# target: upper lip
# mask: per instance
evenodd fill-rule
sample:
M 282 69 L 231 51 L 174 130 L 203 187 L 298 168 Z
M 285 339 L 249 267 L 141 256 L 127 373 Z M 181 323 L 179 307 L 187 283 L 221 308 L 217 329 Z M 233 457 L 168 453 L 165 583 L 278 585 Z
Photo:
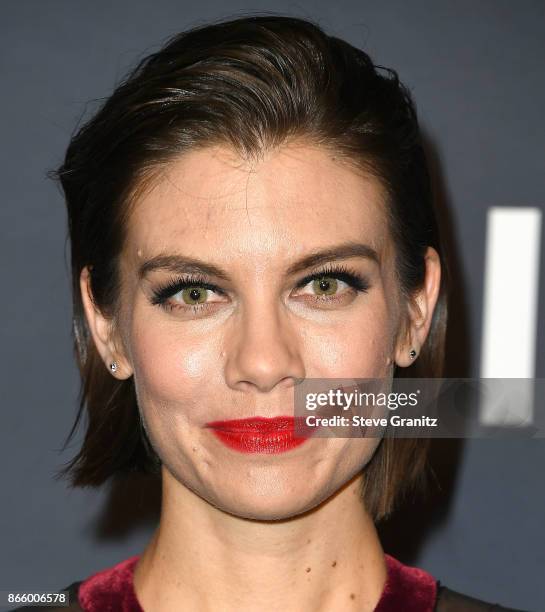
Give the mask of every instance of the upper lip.
M 260 416 L 238 419 L 210 421 L 204 425 L 207 427 L 233 432 L 240 432 L 245 433 L 254 431 L 258 433 L 276 432 L 284 430 L 293 431 L 296 423 L 302 419 L 304 422 L 304 417 L 296 417 L 283 415 L 271 418 Z

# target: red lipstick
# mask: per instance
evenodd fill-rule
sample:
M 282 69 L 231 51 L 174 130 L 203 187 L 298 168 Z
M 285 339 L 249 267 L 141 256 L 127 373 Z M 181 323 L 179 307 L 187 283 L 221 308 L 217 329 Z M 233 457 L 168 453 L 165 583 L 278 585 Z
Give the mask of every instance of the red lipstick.
M 257 453 L 276 454 L 288 451 L 304 443 L 311 436 L 295 436 L 295 425 L 304 425 L 304 417 L 279 416 L 274 418 L 258 417 L 242 419 L 215 421 L 206 423 L 205 427 L 211 428 L 219 440 L 232 449 L 244 453 Z

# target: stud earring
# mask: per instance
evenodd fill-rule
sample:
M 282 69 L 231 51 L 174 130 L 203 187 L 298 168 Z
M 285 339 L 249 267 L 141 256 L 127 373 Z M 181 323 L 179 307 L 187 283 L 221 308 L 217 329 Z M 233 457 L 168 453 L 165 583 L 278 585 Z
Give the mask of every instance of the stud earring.
M 414 348 L 410 350 L 409 355 L 411 359 L 414 359 L 416 357 L 417 353 L 415 349 Z
M 118 365 L 116 361 L 115 361 L 110 364 L 110 369 L 112 372 L 116 372 L 118 368 Z

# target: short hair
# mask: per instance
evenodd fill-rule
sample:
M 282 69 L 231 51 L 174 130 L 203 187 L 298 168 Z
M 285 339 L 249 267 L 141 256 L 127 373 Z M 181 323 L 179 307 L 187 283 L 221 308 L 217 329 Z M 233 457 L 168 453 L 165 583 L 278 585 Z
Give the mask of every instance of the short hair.
M 133 377 L 120 381 L 110 375 L 96 349 L 84 314 L 79 282 L 82 268 L 89 266 L 92 297 L 97 308 L 115 324 L 119 313 L 120 277 L 119 260 L 124 244 L 131 203 L 153 170 L 186 151 L 210 145 L 228 144 L 247 159 L 299 136 L 336 151 L 340 156 L 375 174 L 387 193 L 385 211 L 395 246 L 395 270 L 401 295 L 410 300 L 425 278 L 424 255 L 428 244 L 438 251 L 442 266 L 440 291 L 427 339 L 417 360 L 407 368 L 395 368 L 395 377 L 434 377 L 442 375 L 447 314 L 445 252 L 440 240 L 429 173 L 413 98 L 394 70 L 374 65 L 367 54 L 306 20 L 279 16 L 252 16 L 198 27 L 174 36 L 158 51 L 142 59 L 93 115 L 71 138 L 63 164 L 51 174 L 62 184 L 68 213 L 73 297 L 73 331 L 75 354 L 81 376 L 79 409 L 66 443 L 71 439 L 84 413 L 87 417 L 85 436 L 78 454 L 58 473 L 75 486 L 98 486 L 114 475 L 128 471 L 159 472 L 160 462 L 143 429 L 138 409 Z M 375 521 L 389 514 L 399 496 L 423 480 L 429 440 L 386 437 L 365 467 L 362 499 Z

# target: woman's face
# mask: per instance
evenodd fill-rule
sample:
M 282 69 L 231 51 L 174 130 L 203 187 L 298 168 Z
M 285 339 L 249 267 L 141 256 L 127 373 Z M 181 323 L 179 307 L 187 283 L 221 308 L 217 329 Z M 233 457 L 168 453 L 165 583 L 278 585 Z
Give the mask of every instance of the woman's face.
M 255 163 L 244 162 L 227 145 L 195 150 L 173 161 L 150 189 L 138 199 L 131 217 L 121 265 L 123 284 L 121 330 L 124 376 L 133 374 L 140 410 L 154 448 L 173 478 L 216 506 L 236 515 L 266 520 L 292 516 L 313 507 L 336 491 L 367 464 L 379 441 L 375 438 L 312 438 L 284 453 L 241 452 L 224 444 L 205 423 L 258 416 L 294 415 L 294 381 L 298 378 L 390 377 L 392 371 L 402 310 L 394 274 L 394 252 L 386 222 L 384 194 L 379 183 L 335 159 L 329 151 L 302 143 L 281 148 Z M 180 279 L 192 281 L 193 288 L 175 286 Z

